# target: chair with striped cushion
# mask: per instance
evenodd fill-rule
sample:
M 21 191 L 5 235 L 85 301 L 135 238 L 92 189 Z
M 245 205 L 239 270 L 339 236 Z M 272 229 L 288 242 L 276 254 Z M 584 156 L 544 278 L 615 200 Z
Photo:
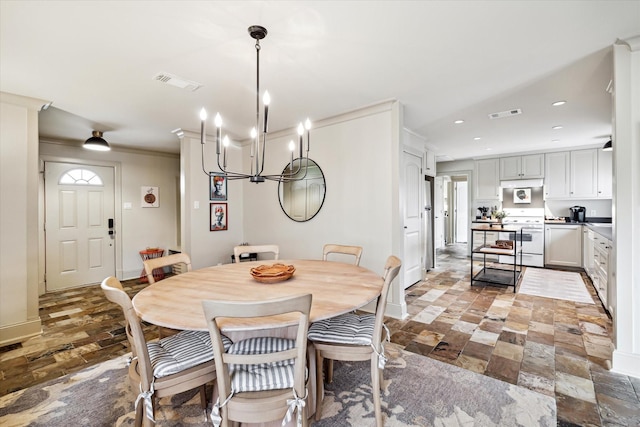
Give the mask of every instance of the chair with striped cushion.
M 107 299 L 119 305 L 123 310 L 126 323 L 125 329 L 133 357 L 129 366 L 129 375 L 134 390 L 140 391 L 136 401 L 136 415 L 135 426 L 150 426 L 155 423 L 154 416 L 155 399 L 180 393 L 199 387 L 202 407 L 206 410 L 206 397 L 204 385 L 216 379 L 215 363 L 213 357 L 210 337 L 207 331 L 183 331 L 158 341 L 146 342 L 140 320 L 135 311 L 130 299 L 117 278 L 109 277 L 102 282 L 101 287 Z M 232 343 L 227 337 L 222 337 L 224 347 L 229 348 Z
M 274 257 L 273 260 L 278 260 L 279 256 L 279 246 L 270 244 L 268 245 L 240 245 L 234 247 L 234 262 L 239 263 L 242 254 L 259 253 L 272 253 Z
M 299 425 L 307 426 L 307 416 L 305 408 L 307 396 L 306 373 L 307 334 L 312 296 L 309 294 L 263 301 L 203 301 L 202 304 L 210 332 L 217 372 L 217 387 L 219 395 L 211 411 L 211 420 L 216 427 L 221 426 L 228 427 L 231 422 L 253 423 L 277 420 L 283 420 L 283 425 L 291 420 L 296 412 Z M 253 318 L 286 314 L 282 319 L 275 322 L 289 328 L 295 320 L 297 328 L 295 339 L 272 337 L 255 337 L 237 341 L 225 353 L 219 323 L 232 318 Z
M 362 247 L 358 246 L 345 245 L 333 244 L 325 244 L 323 248 L 323 260 L 328 261 L 331 254 L 347 255 L 351 255 L 355 257 L 354 264 L 359 265 L 363 249 Z
M 361 314 L 349 313 L 313 323 L 309 328 L 308 337 L 313 344 L 316 352 L 316 382 L 317 386 L 316 395 L 316 420 L 321 419 L 321 398 L 323 394 L 322 367 L 323 359 L 327 359 L 347 361 L 363 361 L 370 360 L 373 400 L 377 427 L 383 426 L 381 406 L 380 389 L 382 385 L 382 370 L 386 361 L 383 344 L 382 330 L 386 328 L 383 322 L 389 288 L 392 282 L 398 274 L 401 266 L 401 260 L 392 255 L 387 258 L 384 270 L 382 290 L 377 302 L 375 314 Z M 388 341 L 388 330 L 385 337 Z
M 153 274 L 154 270 L 170 266 L 180 266 L 180 271 L 187 272 L 192 270 L 191 260 L 188 254 L 184 253 L 177 253 L 166 256 L 144 260 L 143 265 L 149 285 L 156 283 L 156 279 Z M 170 328 L 158 326 L 159 339 L 178 333 L 179 331 Z M 174 271 L 178 271 L 178 269 L 174 269 Z
M 153 271 L 160 268 L 177 265 L 183 266 L 185 267 L 180 269 L 186 271 L 191 271 L 192 269 L 191 261 L 189 255 L 182 253 L 177 253 L 161 257 L 144 260 L 143 263 L 147 279 L 149 284 L 155 283 L 156 279 L 153 274 Z M 173 270 L 177 272 L 177 269 Z
M 355 265 L 359 265 L 363 249 L 361 246 L 334 244 L 325 244 L 323 247 L 323 261 L 334 260 L 342 260 L 349 259 L 349 255 L 354 257 L 353 262 Z M 332 383 L 333 379 L 333 360 L 327 358 L 326 365 L 326 378 L 328 383 Z

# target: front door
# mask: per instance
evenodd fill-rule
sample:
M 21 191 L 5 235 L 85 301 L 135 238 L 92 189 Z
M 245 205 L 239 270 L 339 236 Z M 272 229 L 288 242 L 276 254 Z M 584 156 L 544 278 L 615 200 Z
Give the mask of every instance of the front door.
M 101 282 L 106 277 L 115 274 L 115 252 L 114 235 L 108 232 L 113 229 L 114 209 L 114 169 L 109 167 L 52 162 L 45 162 L 45 216 L 46 284 L 47 292 Z
M 404 180 L 403 184 L 404 194 L 404 257 L 403 261 L 404 277 L 404 284 L 405 288 L 410 286 L 422 279 L 422 257 L 424 245 L 422 245 L 422 215 L 424 208 L 422 197 L 422 186 L 424 182 L 421 166 L 422 159 L 418 156 L 404 151 L 403 156 L 403 162 Z

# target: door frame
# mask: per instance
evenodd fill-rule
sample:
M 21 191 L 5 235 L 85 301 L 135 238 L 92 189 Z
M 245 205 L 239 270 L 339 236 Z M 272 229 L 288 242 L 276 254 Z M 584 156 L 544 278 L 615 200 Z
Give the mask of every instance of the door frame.
M 46 251 L 45 232 L 44 228 L 46 213 L 45 193 L 44 180 L 44 162 L 54 162 L 75 164 L 80 167 L 84 165 L 110 167 L 114 168 L 114 213 L 115 225 L 114 229 L 115 265 L 115 270 L 114 274 L 120 279 L 122 279 L 122 241 L 119 237 L 121 233 L 122 215 L 122 197 L 121 190 L 122 186 L 121 169 L 121 163 L 114 161 L 104 161 L 46 155 L 39 155 L 39 175 L 38 228 L 39 241 L 38 260 L 38 294 L 42 295 L 46 293 Z
M 472 196 L 472 191 L 469 189 L 472 189 L 474 184 L 473 181 L 473 172 L 470 170 L 461 170 L 457 171 L 449 171 L 437 172 L 436 176 L 441 177 L 450 177 L 453 183 L 453 177 L 466 177 L 467 185 L 468 189 L 467 194 L 468 224 L 467 229 L 468 236 L 467 237 L 467 241 L 470 242 L 471 234 L 471 223 L 473 211 L 472 208 L 473 203 Z M 467 242 L 469 257 L 470 255 L 470 246 Z M 451 217 L 451 212 L 449 212 L 449 217 Z M 449 242 L 450 244 L 454 242 Z

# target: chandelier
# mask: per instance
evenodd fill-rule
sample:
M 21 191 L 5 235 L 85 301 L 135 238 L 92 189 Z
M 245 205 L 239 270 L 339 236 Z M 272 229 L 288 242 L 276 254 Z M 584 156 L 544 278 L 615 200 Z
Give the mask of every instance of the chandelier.
M 251 182 L 258 183 L 268 180 L 280 182 L 297 181 L 305 178 L 308 162 L 308 155 L 310 143 L 309 131 L 311 127 L 311 121 L 307 118 L 305 124 L 300 123 L 297 128 L 299 157 L 294 156 L 296 145 L 292 139 L 288 147 L 291 152 L 291 165 L 280 173 L 276 174 L 263 174 L 266 151 L 268 128 L 268 118 L 270 99 L 269 93 L 265 91 L 262 98 L 263 114 L 261 118 L 260 111 L 260 40 L 265 38 L 267 34 L 266 28 L 255 25 L 248 28 L 249 35 L 255 40 L 256 58 L 256 116 L 255 127 L 251 130 L 250 173 L 231 171 L 227 166 L 227 149 L 229 145 L 228 135 L 222 136 L 222 118 L 218 112 L 215 117 L 214 122 L 216 129 L 215 139 L 217 167 L 228 180 L 247 179 Z M 205 165 L 204 145 L 206 144 L 206 124 L 207 114 L 204 108 L 200 111 L 201 127 L 200 139 L 202 150 L 202 167 L 205 174 L 210 176 L 216 172 L 207 172 Z M 304 137 L 306 129 L 306 152 L 304 148 Z M 302 169 L 305 161 L 304 173 L 299 173 Z M 294 169 L 294 160 L 297 165 Z

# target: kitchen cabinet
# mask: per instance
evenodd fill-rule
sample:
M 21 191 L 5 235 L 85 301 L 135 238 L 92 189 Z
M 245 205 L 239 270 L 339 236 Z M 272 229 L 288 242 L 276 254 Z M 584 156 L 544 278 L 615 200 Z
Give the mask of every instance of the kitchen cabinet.
M 597 197 L 597 153 L 600 149 L 593 149 L 589 150 L 584 150 L 572 151 L 570 155 L 570 196 L 573 198 L 593 198 Z
M 594 266 L 594 247 L 593 236 L 594 232 L 590 230 L 586 227 L 582 227 L 583 229 L 583 268 L 589 277 L 593 276 Z
M 551 265 L 569 267 L 582 267 L 582 226 L 573 224 L 545 224 L 545 265 Z
M 425 157 L 425 167 L 424 165 L 425 174 L 429 176 L 435 177 L 436 175 L 436 158 L 435 153 L 431 152 L 432 151 L 427 151 Z
M 593 250 L 593 258 L 590 278 L 591 278 L 597 293 L 606 310 L 607 308 L 607 300 L 609 269 L 609 261 L 612 244 L 610 240 L 595 232 L 588 230 L 591 235 L 591 239 Z
M 570 152 L 554 152 L 545 155 L 545 182 L 544 189 L 545 199 L 564 199 L 570 197 L 570 189 L 569 185 L 570 179 L 569 173 L 570 171 Z
M 499 200 L 500 196 L 499 191 L 500 187 L 499 172 L 499 158 L 494 158 L 492 159 L 488 159 L 476 160 L 474 163 L 474 198 L 477 200 Z
M 535 154 L 533 155 L 528 155 L 500 158 L 500 179 L 503 180 L 525 179 L 534 178 L 543 178 L 545 173 L 544 166 L 544 154 Z
M 601 149 L 589 149 L 566 152 L 549 153 L 545 155 L 545 199 L 584 199 L 611 198 L 611 161 L 607 162 L 607 155 L 600 155 Z M 599 161 L 602 157 L 602 171 L 600 168 Z M 600 194 L 599 186 L 603 186 Z
M 600 149 L 597 155 L 597 198 L 610 199 L 612 198 L 612 177 L 613 173 L 612 168 L 612 151 L 604 151 Z

